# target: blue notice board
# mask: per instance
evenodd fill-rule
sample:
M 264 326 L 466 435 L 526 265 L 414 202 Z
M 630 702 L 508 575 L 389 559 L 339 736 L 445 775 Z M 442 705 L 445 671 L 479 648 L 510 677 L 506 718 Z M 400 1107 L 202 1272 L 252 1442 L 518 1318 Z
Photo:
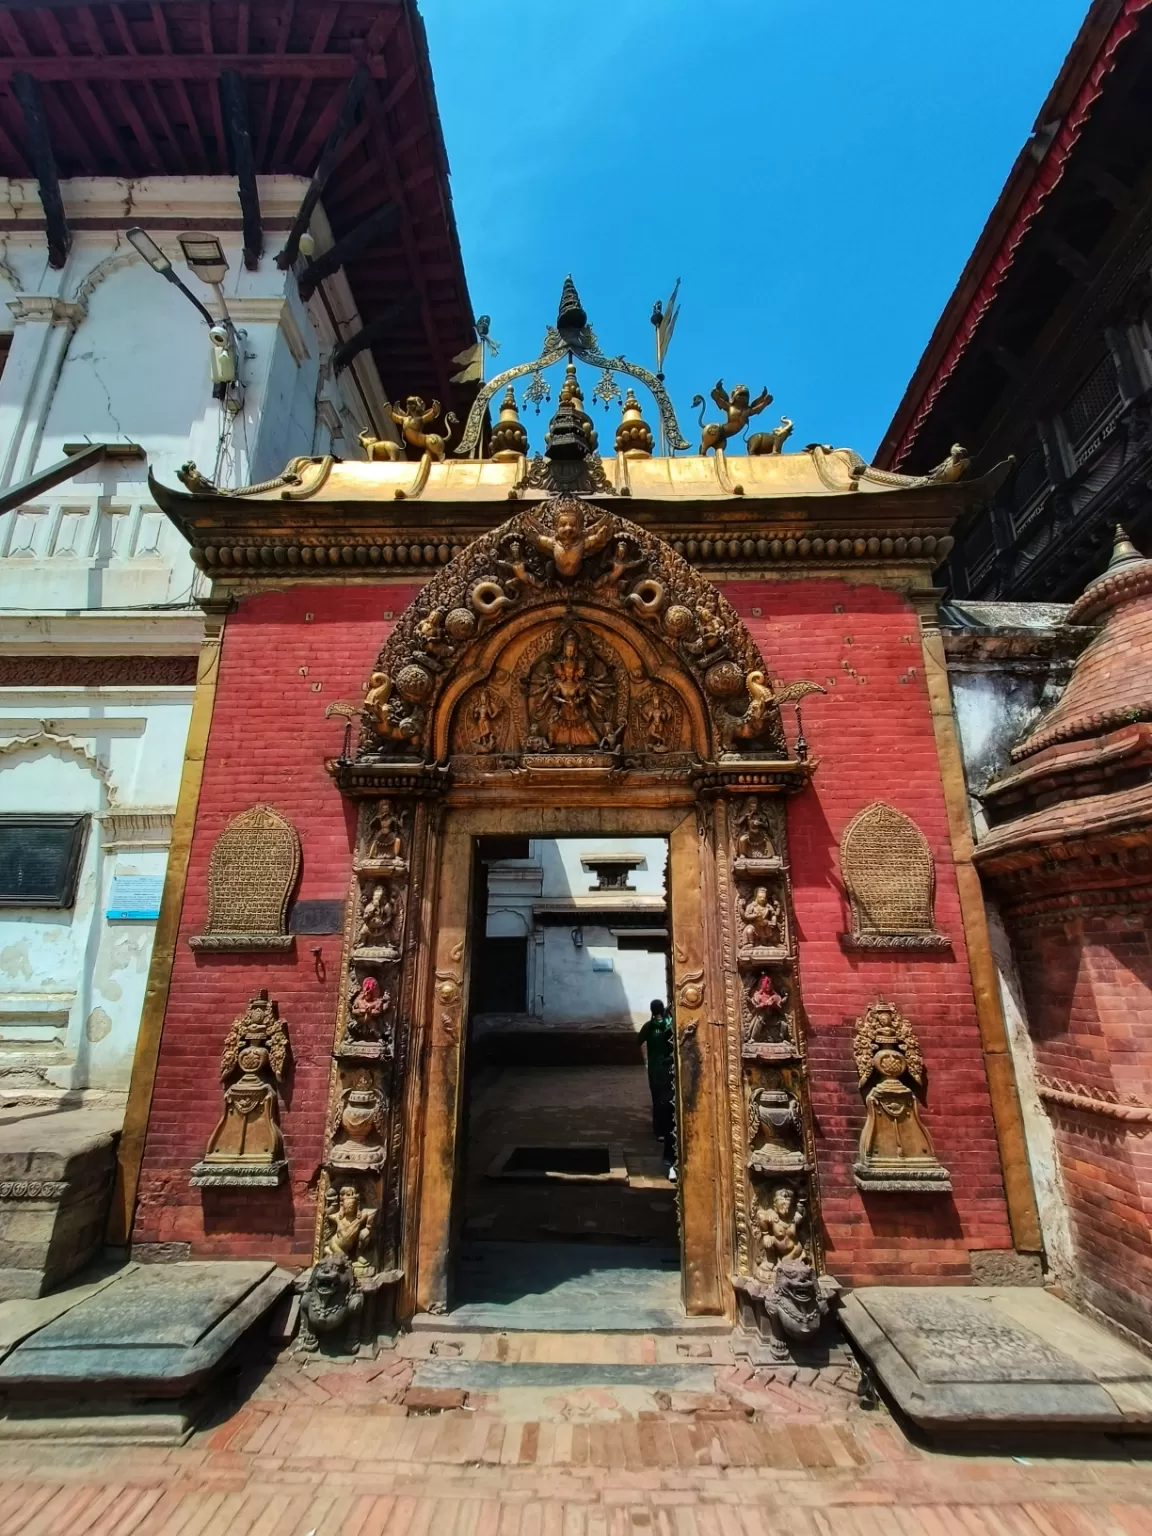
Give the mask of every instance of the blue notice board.
M 163 875 L 151 875 L 114 873 L 106 916 L 110 920 L 146 920 L 155 921 L 158 917 L 164 879 Z

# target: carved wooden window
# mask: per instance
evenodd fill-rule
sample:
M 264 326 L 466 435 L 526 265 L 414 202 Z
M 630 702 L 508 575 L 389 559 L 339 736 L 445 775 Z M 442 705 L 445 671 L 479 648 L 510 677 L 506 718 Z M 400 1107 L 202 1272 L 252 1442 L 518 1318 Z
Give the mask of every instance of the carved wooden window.
M 0 814 L 0 906 L 69 909 L 74 905 L 86 833 L 89 821 L 88 815 Z
M 936 931 L 934 919 L 935 866 L 926 839 L 912 820 L 891 806 L 878 800 L 858 813 L 846 828 L 840 847 L 841 870 L 851 905 L 852 933 L 843 937 L 848 948 L 938 948 L 948 946 L 947 938 Z
M 1077 465 L 1084 463 L 1096 450 L 1102 437 L 1122 408 L 1123 402 L 1115 365 L 1110 354 L 1100 361 L 1082 382 L 1062 414 L 1063 424 Z
M 225 951 L 289 948 L 294 942 L 286 927 L 287 906 L 300 870 L 300 843 L 293 824 L 269 806 L 255 805 L 229 821 L 213 847 L 209 868 L 209 908 L 206 932 L 188 940 L 193 949 Z

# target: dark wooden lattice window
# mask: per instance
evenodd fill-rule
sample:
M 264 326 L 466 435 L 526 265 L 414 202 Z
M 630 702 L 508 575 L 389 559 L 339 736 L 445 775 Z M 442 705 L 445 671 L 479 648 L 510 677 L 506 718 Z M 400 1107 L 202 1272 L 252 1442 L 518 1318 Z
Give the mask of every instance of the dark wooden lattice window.
M 0 814 L 0 907 L 23 907 L 70 908 L 74 905 L 88 819 L 86 815 L 66 815 Z
M 1018 534 L 1027 527 L 1040 504 L 1050 484 L 1047 464 L 1043 450 L 1038 446 L 1022 460 L 1016 473 L 1011 500 L 1011 518 L 1014 531 Z
M 1083 462 L 1097 447 L 1101 437 L 1121 408 L 1123 403 L 1115 367 L 1110 356 L 1105 356 L 1087 376 L 1062 414 L 1065 429 L 1077 463 Z

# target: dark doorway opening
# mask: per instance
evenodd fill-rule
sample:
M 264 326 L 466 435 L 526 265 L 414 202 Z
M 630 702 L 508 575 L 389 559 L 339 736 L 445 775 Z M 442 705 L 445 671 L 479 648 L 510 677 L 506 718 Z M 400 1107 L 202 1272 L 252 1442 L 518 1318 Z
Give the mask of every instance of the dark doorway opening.
M 677 1185 L 653 1126 L 653 1108 L 639 1035 L 653 999 L 669 997 L 666 839 L 598 838 L 477 839 L 470 937 L 472 973 L 462 1130 L 453 1317 L 473 1327 L 582 1329 L 675 1327 L 682 1322 Z

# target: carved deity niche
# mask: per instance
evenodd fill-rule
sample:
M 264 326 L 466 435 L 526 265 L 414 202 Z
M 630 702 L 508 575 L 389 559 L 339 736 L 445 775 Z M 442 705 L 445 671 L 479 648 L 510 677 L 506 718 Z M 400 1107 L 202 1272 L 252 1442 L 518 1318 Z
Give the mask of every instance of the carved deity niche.
M 756 1251 L 753 1267 L 756 1278 L 762 1281 L 770 1280 L 777 1265 L 783 1260 L 801 1260 L 811 1262 L 808 1197 L 803 1182 L 796 1179 L 773 1180 L 753 1174 L 754 1209 L 752 1218 L 756 1237 Z
M 407 841 L 409 816 L 406 809 L 387 799 L 382 799 L 367 811 L 368 818 L 356 864 L 359 870 L 401 873 L 407 868 L 405 852 Z
M 768 961 L 782 956 L 786 952 L 787 934 L 785 907 L 774 884 L 766 880 L 762 885 L 744 881 L 738 886 L 739 896 L 737 907 L 739 930 L 739 950 L 741 959 L 752 961 Z
M 734 810 L 732 820 L 732 835 L 733 869 L 738 874 L 753 874 L 776 871 L 782 866 L 783 828 L 779 812 L 764 799 L 755 795 L 748 795 Z
M 369 962 L 392 962 L 399 959 L 398 936 L 403 916 L 403 896 L 396 882 L 387 878 L 369 879 L 361 885 L 361 898 L 353 939 L 353 959 Z
M 391 1059 L 394 1049 L 393 992 L 376 975 L 370 974 L 362 977 L 352 976 L 344 1032 L 335 1053 L 340 1061 L 382 1061 Z
M 633 751 L 661 754 L 682 750 L 688 745 L 685 734 L 685 714 L 683 703 L 673 689 L 658 682 L 652 681 L 637 689 L 633 696 L 629 713 L 628 744 Z
M 324 1207 L 322 1243 L 322 1257 L 343 1258 L 347 1260 L 357 1278 L 362 1279 L 375 1271 L 372 1240 L 377 1210 L 368 1203 L 358 1183 L 350 1179 L 328 1189 Z
M 846 947 L 866 949 L 945 948 L 950 941 L 935 930 L 934 913 L 935 868 L 928 842 L 912 820 L 891 806 L 878 800 L 857 814 L 845 830 L 840 847 L 841 870 L 851 905 L 852 933 L 842 937 Z
M 783 973 L 766 970 L 743 975 L 741 989 L 743 1055 L 750 1059 L 773 1060 L 792 1060 L 798 1055 L 790 1005 L 791 988 Z
M 272 807 L 257 804 L 233 818 L 217 838 L 210 857 L 208 879 L 208 917 L 205 933 L 189 937 L 191 948 L 206 951 L 246 951 L 290 948 L 293 940 L 286 927 L 287 905 L 300 871 L 300 842 L 294 826 Z
M 623 664 L 606 643 L 575 622 L 564 622 L 526 651 L 516 671 L 522 685 L 526 715 L 523 739 L 528 752 L 578 753 L 610 747 L 623 719 L 628 699 Z
M 506 753 L 515 748 L 513 712 L 504 692 L 489 681 L 469 690 L 457 708 L 452 735 L 452 748 L 454 752 L 488 755 Z

